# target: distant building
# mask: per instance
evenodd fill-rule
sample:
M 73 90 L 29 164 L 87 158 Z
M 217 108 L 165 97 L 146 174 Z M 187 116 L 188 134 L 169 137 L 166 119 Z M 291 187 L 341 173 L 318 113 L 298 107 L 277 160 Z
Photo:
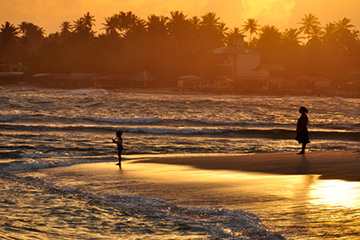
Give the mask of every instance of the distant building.
M 327 78 L 323 77 L 306 76 L 302 76 L 293 79 L 288 82 L 287 87 L 287 88 L 291 89 L 300 90 L 319 90 L 330 89 L 331 85 L 331 80 Z
M 0 72 L 0 84 L 18 84 L 23 83 L 24 75 L 24 73 L 22 72 Z
M 24 79 L 24 75 L 25 67 L 19 64 L 20 65 L 12 64 L 0 64 L 0 84 L 19 84 L 23 83 Z
M 212 50 L 215 57 L 215 62 L 214 71 L 217 76 L 222 76 L 223 79 L 226 79 L 226 82 L 222 82 L 229 90 L 236 92 L 246 92 L 277 91 L 281 89 L 284 84 L 284 79 L 281 77 L 285 66 L 273 64 L 261 64 L 260 58 L 261 54 L 247 49 L 243 46 L 243 36 L 240 36 L 238 43 L 233 46 L 225 46 Z
M 189 90 L 199 88 L 200 85 L 202 81 L 202 78 L 198 76 L 192 75 L 185 75 L 177 78 L 177 85 L 179 89 L 185 90 Z
M 260 65 L 254 69 L 257 72 L 258 76 L 265 77 L 281 77 L 283 72 L 285 69 L 286 68 L 282 65 L 278 64 L 262 64 Z
M 244 47 L 225 46 L 212 50 L 216 60 L 214 72 L 218 75 L 232 76 L 245 77 L 255 77 L 259 75 L 255 69 L 260 65 L 260 54 L 256 52 L 246 49 Z
M 116 88 L 127 87 L 127 83 L 126 79 L 129 78 L 129 75 L 115 74 L 108 74 L 104 75 L 101 75 L 92 77 L 92 80 L 94 80 L 94 83 L 95 87 L 99 88 L 112 89 Z
M 138 73 L 126 79 L 129 83 L 130 87 L 150 87 L 154 84 L 155 76 L 146 71 L 142 71 Z

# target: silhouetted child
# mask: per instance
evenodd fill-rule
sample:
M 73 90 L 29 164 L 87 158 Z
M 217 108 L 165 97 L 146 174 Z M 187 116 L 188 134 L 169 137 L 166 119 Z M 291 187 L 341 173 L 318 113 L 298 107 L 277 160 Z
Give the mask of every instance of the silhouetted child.
M 113 141 L 113 143 L 116 143 L 118 148 L 118 155 L 119 161 L 116 165 L 122 166 L 121 165 L 121 154 L 123 149 L 122 140 L 122 131 L 117 131 L 116 134 L 117 137 L 115 138 L 114 136 Z
M 308 113 L 308 111 L 304 106 L 300 107 L 299 112 L 301 115 L 297 122 L 297 128 L 296 130 L 297 134 L 295 138 L 300 143 L 302 143 L 302 149 L 300 153 L 298 154 L 305 154 L 305 150 L 307 142 L 308 143 L 310 143 L 309 139 L 309 135 L 307 127 L 308 119 L 306 113 Z

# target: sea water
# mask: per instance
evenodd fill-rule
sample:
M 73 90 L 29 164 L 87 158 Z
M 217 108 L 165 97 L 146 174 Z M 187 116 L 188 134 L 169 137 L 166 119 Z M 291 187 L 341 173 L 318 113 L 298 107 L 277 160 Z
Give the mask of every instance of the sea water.
M 328 97 L 256 96 L 181 94 L 165 94 L 131 93 L 100 90 L 63 90 L 15 88 L 0 90 L 0 160 L 1 190 L 0 236 L 27 238 L 100 239 L 136 238 L 151 239 L 214 239 L 219 238 L 242 239 L 270 236 L 281 239 L 279 235 L 266 228 L 258 216 L 240 209 L 236 210 L 198 207 L 195 202 L 192 206 L 167 206 L 162 199 L 130 194 L 120 196 L 122 205 L 112 204 L 95 191 L 74 189 L 66 185 L 59 186 L 40 177 L 24 177 L 19 171 L 35 172 L 39 169 L 68 166 L 84 163 L 115 162 L 117 154 L 116 144 L 111 143 L 116 131 L 123 131 L 124 160 L 162 156 L 183 156 L 280 152 L 297 152 L 301 147 L 294 139 L 299 106 L 308 107 L 310 141 L 307 151 L 318 151 L 358 150 L 360 137 L 360 99 Z

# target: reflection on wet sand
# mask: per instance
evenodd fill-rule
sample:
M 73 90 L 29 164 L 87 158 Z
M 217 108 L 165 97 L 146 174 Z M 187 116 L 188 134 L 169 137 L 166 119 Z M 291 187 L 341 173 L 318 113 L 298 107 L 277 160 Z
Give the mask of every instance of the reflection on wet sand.
M 61 181 L 65 184 L 99 194 L 126 194 L 144 196 L 163 199 L 169 204 L 223 208 L 249 211 L 254 213 L 261 218 L 267 227 L 292 239 L 308 239 L 312 237 L 316 239 L 333 239 L 339 236 L 355 237 L 359 233 L 360 217 L 360 183 L 337 180 L 321 180 L 318 175 L 281 175 L 222 170 L 205 170 L 197 169 L 187 166 L 178 166 L 174 165 L 124 162 L 123 170 L 116 169 L 113 164 L 102 163 L 94 164 L 83 164 L 79 166 L 73 166 L 64 170 L 59 168 L 40 170 L 37 174 L 42 173 L 42 178 L 47 178 L 52 182 Z M 298 168 L 305 173 L 310 164 L 304 156 Z

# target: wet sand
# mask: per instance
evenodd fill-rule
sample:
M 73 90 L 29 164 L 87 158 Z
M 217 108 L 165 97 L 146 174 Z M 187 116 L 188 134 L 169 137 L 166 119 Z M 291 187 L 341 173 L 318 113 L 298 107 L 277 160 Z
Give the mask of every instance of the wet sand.
M 165 164 L 186 165 L 201 169 L 214 170 L 230 170 L 252 172 L 256 172 L 288 175 L 303 174 L 320 175 L 320 179 L 336 179 L 350 181 L 360 181 L 360 151 L 327 151 L 325 152 L 311 152 L 304 155 L 299 155 L 295 153 L 271 153 L 255 154 L 231 156 L 201 157 L 188 157 L 166 158 L 157 158 L 146 160 L 135 161 L 134 163 L 158 163 Z
M 124 161 L 121 170 L 114 162 L 81 164 L 68 167 L 41 169 L 35 172 L 27 172 L 20 173 L 24 178 L 28 175 L 40 178 L 60 186 L 66 186 L 90 193 L 102 196 L 109 194 L 134 195 L 159 199 L 163 199 L 167 204 L 194 207 L 213 207 L 221 209 L 243 210 L 255 213 L 271 231 L 277 232 L 291 239 L 334 239 L 339 236 L 351 238 L 358 235 L 359 217 L 360 182 L 352 182 L 360 179 L 360 152 L 345 152 L 327 152 L 309 153 L 304 156 L 293 153 L 271 153 L 233 156 L 189 157 L 159 158 L 153 159 Z M 319 179 L 320 176 L 329 180 Z

